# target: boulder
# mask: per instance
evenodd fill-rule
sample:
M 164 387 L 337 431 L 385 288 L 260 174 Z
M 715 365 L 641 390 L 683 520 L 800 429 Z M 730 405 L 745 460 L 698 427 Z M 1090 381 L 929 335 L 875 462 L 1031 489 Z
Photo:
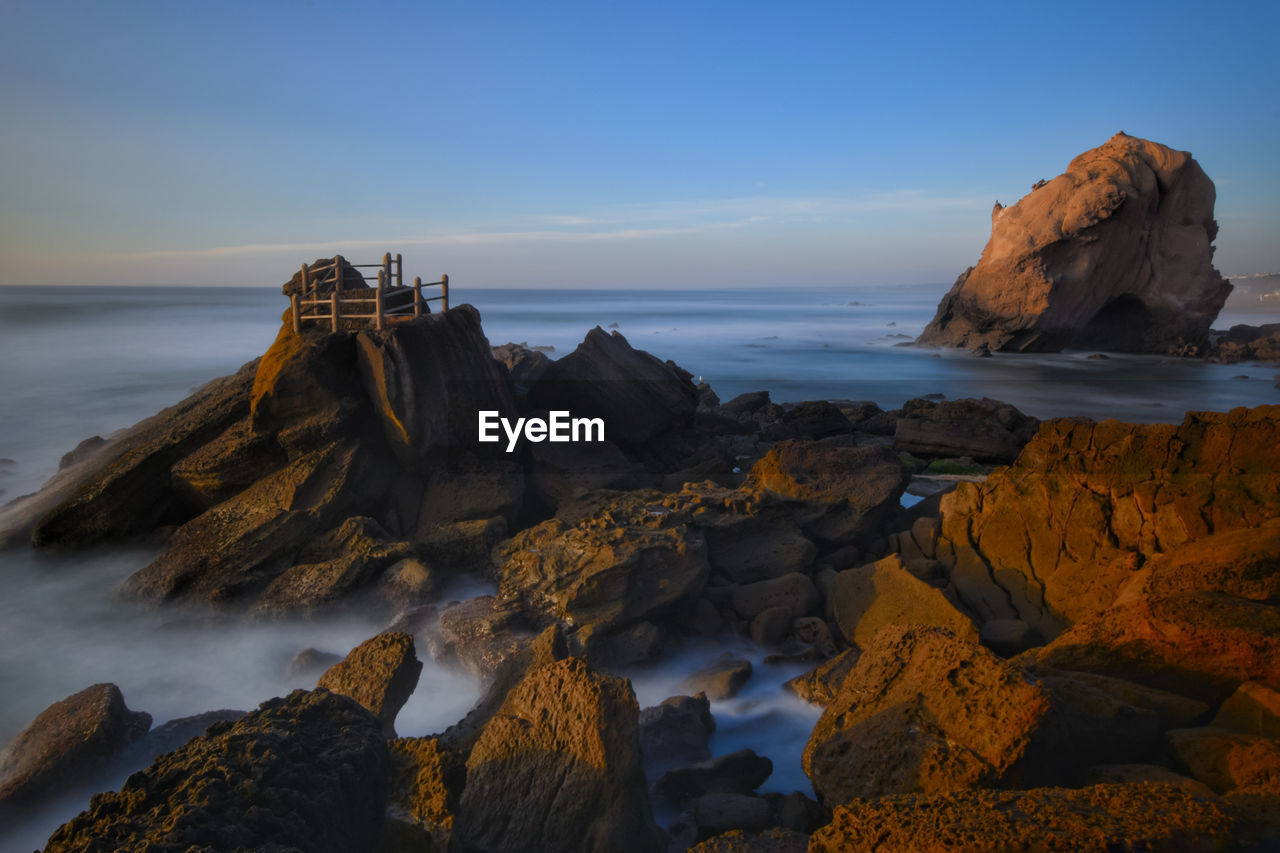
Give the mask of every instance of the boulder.
M 352 700 L 324 691 L 295 691 L 286 698 L 271 699 L 235 723 L 215 723 L 208 732 L 130 776 L 119 791 L 95 795 L 87 809 L 51 835 L 46 851 L 58 853 L 135 849 L 304 850 L 328 853 L 373 849 L 383 825 L 389 766 L 387 749 L 378 720 Z
M 233 722 L 245 716 L 247 712 L 229 709 L 221 709 L 171 720 L 152 729 L 130 749 L 130 755 L 141 756 L 141 761 L 136 762 L 135 766 L 147 765 L 158 756 L 171 752 L 197 737 L 206 734 L 209 728 L 216 723 Z
M 805 441 L 789 440 L 778 443 L 753 466 L 742 490 L 753 499 L 762 503 L 780 502 L 789 507 L 807 536 L 831 546 L 852 544 L 872 533 L 896 511 L 909 478 L 896 455 L 884 447 L 831 447 Z
M 533 668 L 482 730 L 466 763 L 466 779 L 455 823 L 455 840 L 478 848 L 514 851 L 656 851 L 663 847 L 660 832 L 653 823 L 642 768 L 638 730 L 638 707 L 628 681 L 595 673 L 578 657 Z
M 413 637 L 404 633 L 383 633 L 363 642 L 321 676 L 317 686 L 353 698 L 377 717 L 387 737 L 395 737 L 394 726 L 395 717 L 414 691 L 423 666 L 416 656 Z
M 730 698 L 736 695 L 752 674 L 753 668 L 749 660 L 725 655 L 717 662 L 694 673 L 685 680 L 684 684 L 691 692 L 705 694 L 710 700 L 718 701 Z
M 151 724 L 151 715 L 128 710 L 118 686 L 108 683 L 94 685 L 53 704 L 40 713 L 29 726 L 17 735 L 0 757 L 0 815 L 77 784 L 94 781 L 110 762 L 147 733 Z
M 698 520 L 698 525 L 706 537 L 708 560 L 713 570 L 738 583 L 747 584 L 794 573 L 804 573 L 818 554 L 818 547 L 806 537 L 787 512 L 758 512 L 753 514 L 721 513 Z
M 697 798 L 691 805 L 691 813 L 700 838 L 708 838 L 732 830 L 741 830 L 749 832 L 758 832 L 773 825 L 774 818 L 770 804 L 766 798 L 734 793 L 711 793 Z
M 654 797 L 660 800 L 681 804 L 707 794 L 720 793 L 743 795 L 751 794 L 772 775 L 773 763 L 769 758 L 756 754 L 753 750 L 744 749 L 685 767 L 674 768 L 662 775 L 653 785 Z
M 415 545 L 433 569 L 455 574 L 481 574 L 489 569 L 489 556 L 494 546 L 507 537 L 508 529 L 506 522 L 500 515 L 484 519 L 454 522 L 420 527 L 414 538 Z
M 1213 727 L 1245 734 L 1254 734 L 1280 740 L 1280 691 L 1259 682 L 1248 681 L 1241 684 L 1236 690 L 1219 708 L 1211 723 Z
M 1022 672 L 976 644 L 962 641 L 941 628 L 886 627 L 869 643 L 833 701 L 827 705 L 803 752 L 803 764 L 821 801 L 830 808 L 854 798 L 920 791 L 926 793 L 1012 782 L 1031 762 L 1033 737 L 1051 710 L 1049 694 L 1025 678 Z
M 504 345 L 492 347 L 491 351 L 493 358 L 504 366 L 513 385 L 522 393 L 526 393 L 541 377 L 552 363 L 551 359 L 542 351 L 528 347 L 525 343 L 508 342 Z
M 786 410 L 778 420 L 762 431 L 764 437 L 771 440 L 777 440 L 785 438 L 803 438 L 816 440 L 836 435 L 847 435 L 852 433 L 854 427 L 838 407 L 827 401 L 809 401 L 795 404 Z
M 1232 326 L 1228 332 L 1218 339 L 1213 355 L 1217 360 L 1227 363 L 1236 363 L 1244 361 L 1264 361 L 1271 362 L 1280 361 L 1280 322 L 1255 326 L 1243 324 Z
M 460 663 L 479 677 L 489 679 L 508 660 L 519 654 L 540 631 L 540 627 L 529 619 L 517 602 L 505 600 L 490 595 L 477 597 L 451 605 L 440 614 L 438 647 L 433 650 L 435 657 L 444 661 Z
M 1191 593 L 1153 600 L 1144 598 L 1116 606 L 1080 622 L 1043 647 L 1020 656 L 1041 666 L 1107 675 L 1193 697 L 1217 705 L 1246 681 L 1258 681 L 1272 688 L 1280 687 L 1280 608 L 1216 593 Z
M 1022 791 L 981 790 L 915 793 L 855 800 L 834 808 L 832 822 L 814 832 L 808 851 L 824 853 L 874 849 L 886 853 L 913 853 L 924 850 L 974 849 L 975 839 L 983 850 L 1066 850 L 1079 851 L 1215 849 L 1234 834 L 1237 824 L 1217 800 L 1193 794 L 1175 784 L 1101 784 L 1081 789 L 1045 788 Z
M 972 641 L 978 640 L 978 630 L 970 618 L 959 610 L 940 590 L 916 578 L 903 565 L 895 554 L 872 564 L 839 572 L 827 598 L 828 613 L 848 642 L 860 646 L 866 646 L 879 629 L 888 625 L 925 625 L 948 629 L 961 639 Z
M 697 391 L 687 374 L 669 362 L 665 363 L 644 351 L 634 349 L 618 331 L 608 333 L 596 326 L 573 352 L 552 363 L 529 392 L 530 407 L 538 409 L 567 411 L 576 417 L 603 418 L 605 425 L 605 437 L 625 449 L 639 446 L 666 432 L 687 427 L 692 423 L 697 404 Z
M 574 626 L 584 636 L 602 635 L 669 613 L 677 605 L 692 600 L 703 587 L 709 574 L 703 537 L 663 505 L 648 503 L 643 493 L 634 494 L 573 525 L 554 518 L 527 529 L 498 546 L 492 553 L 502 596 L 521 600 L 529 609 Z
M 807 853 L 809 842 L 809 835 L 787 828 L 773 827 L 759 833 L 752 833 L 741 830 L 732 830 L 707 839 L 689 848 L 689 853 Z
M 894 435 L 894 449 L 927 458 L 968 457 L 979 462 L 1007 464 L 1013 462 L 1022 448 L 1035 434 L 1039 421 L 1023 414 L 1011 405 L 985 398 L 935 402 L 925 399 L 914 399 L 904 403 L 901 417 L 897 420 Z
M 950 576 L 961 601 L 983 620 L 1020 618 L 1049 639 L 1065 627 L 1110 605 L 1145 560 L 1163 554 L 1151 567 L 1163 587 L 1173 589 L 1188 577 L 1176 554 L 1181 548 L 1209 536 L 1259 528 L 1280 515 L 1280 406 L 1262 406 L 1223 413 L 1188 413 L 1180 425 L 1047 420 L 1011 467 L 996 470 L 983 484 L 963 483 L 941 499 L 941 532 L 937 545 L 938 559 L 950 568 Z M 1261 538 L 1246 534 L 1220 539 L 1212 563 L 1193 570 L 1200 583 L 1258 596 L 1270 587 L 1266 542 L 1277 535 L 1277 528 L 1269 527 Z M 1210 548 L 1207 542 L 1192 562 L 1200 560 Z M 1157 568 L 1166 559 L 1172 571 Z
M 800 573 L 791 573 L 772 579 L 735 587 L 730 594 L 730 603 L 736 613 L 744 619 L 751 620 L 767 610 L 781 608 L 788 628 L 792 621 L 814 611 L 820 603 L 818 591 L 808 576 Z
M 1225 731 L 1210 727 L 1171 730 L 1168 734 L 1168 740 L 1180 766 L 1187 774 L 1220 793 L 1237 788 L 1255 788 L 1280 794 L 1280 741 L 1271 738 Z
M 656 779 L 669 769 L 695 764 L 711 758 L 708 741 L 715 728 L 714 719 L 710 712 L 708 699 L 704 693 L 696 696 L 677 696 L 668 698 L 658 705 L 641 710 L 639 718 L 639 733 L 646 774 L 651 779 Z
M 1014 205 L 994 211 L 990 239 L 979 262 L 961 275 L 916 343 L 933 346 L 987 347 L 1002 352 L 1056 352 L 1066 347 L 1134 352 L 1179 353 L 1206 345 L 1209 328 L 1233 288 L 1212 265 L 1213 243 L 1218 231 L 1213 212 L 1216 193 L 1213 184 L 1189 153 L 1120 133 L 1105 144 L 1075 157 L 1065 173 L 1034 190 Z

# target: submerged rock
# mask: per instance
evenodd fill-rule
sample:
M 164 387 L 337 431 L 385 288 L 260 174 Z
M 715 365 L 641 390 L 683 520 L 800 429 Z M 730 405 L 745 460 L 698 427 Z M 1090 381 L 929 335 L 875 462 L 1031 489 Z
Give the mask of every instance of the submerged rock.
M 1056 352 L 1066 347 L 1160 353 L 1194 351 L 1206 344 L 1209 329 L 1232 287 L 1212 266 L 1212 243 L 1219 229 L 1214 219 L 1215 187 L 1189 153 L 1120 133 L 1105 144 L 1075 157 L 1065 173 L 1036 189 L 1013 206 L 994 211 L 991 237 L 977 266 L 965 271 L 939 305 L 937 315 L 916 342 L 924 345 L 978 347 L 1007 352 Z
M 47 853 L 133 849 L 295 849 L 329 853 L 372 849 L 382 828 L 389 766 L 387 748 L 377 719 L 351 699 L 322 691 L 296 691 L 286 698 L 270 700 L 235 723 L 216 723 L 208 732 L 129 777 L 120 791 L 94 795 L 88 810 L 58 829 L 49 839 Z

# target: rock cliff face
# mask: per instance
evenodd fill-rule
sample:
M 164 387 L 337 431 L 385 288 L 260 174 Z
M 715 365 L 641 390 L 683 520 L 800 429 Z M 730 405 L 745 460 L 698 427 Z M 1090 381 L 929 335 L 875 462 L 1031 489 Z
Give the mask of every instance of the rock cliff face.
M 1190 154 L 1120 133 L 1103 145 L 1075 157 L 1065 173 L 1038 187 L 1014 205 L 993 211 L 992 235 L 977 266 L 965 271 L 939 305 L 938 312 L 916 343 L 935 346 L 987 347 L 1006 352 L 1055 352 L 1067 347 L 1136 352 L 1199 352 L 1232 286 L 1212 267 L 1215 187 Z

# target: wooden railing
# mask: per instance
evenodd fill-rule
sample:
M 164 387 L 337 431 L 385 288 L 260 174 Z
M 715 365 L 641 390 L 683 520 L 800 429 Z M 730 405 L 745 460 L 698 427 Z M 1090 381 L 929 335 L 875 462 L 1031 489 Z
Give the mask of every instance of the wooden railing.
M 326 322 L 336 333 L 342 320 L 372 320 L 376 329 L 383 329 L 387 323 L 415 318 L 429 312 L 429 302 L 441 301 L 441 309 L 447 311 L 449 306 L 449 276 L 444 273 L 440 281 L 425 283 L 417 276 L 411 288 L 403 285 L 403 266 L 401 256 L 386 253 L 381 264 L 347 265 L 341 254 L 323 263 L 301 266 L 302 291 L 290 296 L 294 332 L 300 332 L 304 322 Z M 360 274 L 364 281 L 376 281 L 375 287 L 344 288 L 345 270 L 348 266 L 357 270 L 377 268 L 376 276 Z M 440 295 L 424 297 L 422 288 L 439 286 Z M 321 294 L 320 287 L 326 284 L 333 286 L 329 293 Z

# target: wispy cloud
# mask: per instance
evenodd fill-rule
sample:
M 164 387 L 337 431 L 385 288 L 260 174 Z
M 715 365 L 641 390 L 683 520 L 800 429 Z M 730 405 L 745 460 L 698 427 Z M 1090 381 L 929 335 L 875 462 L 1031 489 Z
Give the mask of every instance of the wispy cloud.
M 938 196 L 912 188 L 836 197 L 799 197 L 765 196 L 611 205 L 574 214 L 536 214 L 508 221 L 514 227 L 426 233 L 402 232 L 375 239 L 347 239 L 286 243 L 257 243 L 188 249 L 161 249 L 110 255 L 114 260 L 135 261 L 184 258 L 209 259 L 282 253 L 313 253 L 318 255 L 372 248 L 457 245 L 495 245 L 517 243 L 564 243 L 630 241 L 791 224 L 836 223 L 869 214 L 923 215 L 937 211 L 970 209 L 985 210 L 991 199 L 973 196 Z M 519 228 L 521 222 L 533 227 Z

